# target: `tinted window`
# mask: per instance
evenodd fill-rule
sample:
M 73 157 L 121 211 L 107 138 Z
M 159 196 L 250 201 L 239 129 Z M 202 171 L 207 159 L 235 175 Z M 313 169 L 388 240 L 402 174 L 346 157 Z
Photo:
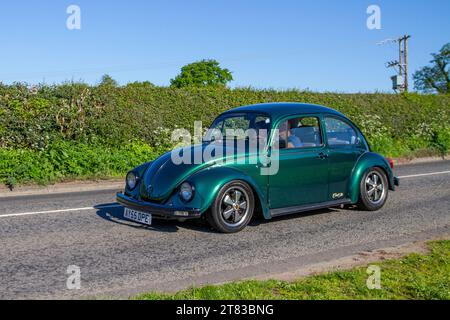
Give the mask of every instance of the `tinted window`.
M 267 133 L 270 128 L 270 118 L 264 115 L 250 114 L 244 114 L 240 115 L 230 114 L 231 115 L 222 116 L 216 119 L 207 132 L 204 140 L 210 141 L 214 131 L 218 131 L 224 139 L 236 139 L 234 138 L 243 139 L 253 137 L 250 133 L 254 132 L 259 138 L 265 139 L 267 137 Z M 227 137 L 228 132 L 232 136 Z
M 320 129 L 320 120 L 316 117 L 300 117 L 298 118 L 290 119 L 281 123 L 279 126 L 279 133 L 280 149 L 288 149 L 305 148 L 318 147 L 322 145 L 322 139 Z
M 241 116 L 243 117 L 234 117 L 226 119 L 225 120 L 223 126 L 224 132 L 226 132 L 225 130 L 229 129 L 238 130 L 245 130 L 249 129 L 250 125 L 250 120 L 245 117 Z
M 345 122 L 335 118 L 327 117 L 329 118 L 325 118 L 325 123 L 328 141 L 328 144 L 332 146 L 347 145 L 354 145 L 358 143 L 357 135 L 354 129 L 350 125 Z

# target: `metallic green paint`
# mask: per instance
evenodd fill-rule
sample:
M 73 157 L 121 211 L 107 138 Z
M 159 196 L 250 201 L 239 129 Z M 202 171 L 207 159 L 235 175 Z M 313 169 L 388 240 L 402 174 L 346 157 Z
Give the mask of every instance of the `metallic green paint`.
M 250 168 L 251 164 L 246 168 L 241 168 L 237 169 L 235 165 L 214 166 L 201 171 L 193 175 L 189 180 L 191 182 L 195 185 L 197 197 L 193 200 L 202 213 L 206 211 L 211 205 L 222 187 L 229 182 L 238 180 L 246 182 L 251 187 L 255 193 L 255 198 L 259 203 L 262 209 L 262 212 L 265 218 L 269 219 L 270 217 L 269 209 L 267 205 L 267 176 L 261 176 L 255 165 L 254 168 Z
M 352 176 L 352 173 L 358 160 L 367 151 L 366 149 L 342 146 L 344 147 L 329 147 L 328 152 L 329 156 L 328 161 L 329 168 L 328 185 L 328 200 L 330 201 L 345 198 L 350 198 L 349 193 L 349 187 Z M 334 196 L 335 195 L 342 195 L 342 197 Z
M 258 113 L 265 114 L 271 117 L 272 123 L 275 125 L 272 127 L 276 127 L 283 118 L 287 118 L 299 114 L 303 115 L 314 114 L 328 114 L 332 115 L 339 116 L 346 118 L 343 114 L 333 109 L 323 106 L 311 104 L 299 103 L 285 102 L 280 103 L 267 103 L 241 107 L 229 110 L 223 113 L 224 114 L 249 112 L 254 112 Z
M 366 170 L 372 167 L 381 167 L 386 173 L 391 191 L 395 189 L 393 173 L 387 160 L 380 155 L 370 152 L 367 142 L 358 128 L 342 114 L 332 109 L 315 105 L 287 103 L 265 104 L 238 108 L 225 113 L 256 112 L 266 114 L 271 117 L 272 129 L 277 128 L 280 122 L 289 117 L 311 115 L 319 116 L 321 123 L 321 130 L 324 143 L 323 146 L 304 149 L 280 150 L 279 173 L 274 176 L 261 175 L 261 167 L 257 154 L 237 153 L 236 157 L 242 161 L 227 161 L 226 157 L 196 164 L 174 164 L 171 158 L 171 153 L 164 154 L 153 162 L 145 164 L 133 170 L 139 176 L 138 185 L 134 190 L 125 189 L 125 195 L 141 201 L 147 201 L 170 207 L 185 207 L 192 208 L 204 213 L 208 210 L 222 187 L 231 181 L 238 180 L 246 182 L 252 189 L 266 219 L 272 218 L 270 211 L 284 208 L 321 203 L 331 203 L 349 198 L 352 203 L 357 203 L 359 195 L 359 184 Z M 328 146 L 323 121 L 323 116 L 333 116 L 344 120 L 351 124 L 358 133 L 361 143 L 357 146 L 346 146 L 334 147 Z M 187 180 L 196 188 L 193 199 L 187 203 L 179 198 L 179 186 Z M 207 144 L 201 144 L 177 150 L 183 152 L 203 152 Z M 268 143 L 271 144 L 274 135 L 273 129 Z M 270 155 L 270 147 L 265 151 Z M 324 153 L 325 157 L 319 155 Z
M 352 203 L 357 203 L 359 198 L 359 188 L 360 182 L 363 177 L 365 172 L 369 169 L 373 167 L 378 167 L 384 170 L 387 176 L 389 182 L 389 186 L 390 190 L 395 190 L 394 180 L 394 176 L 391 168 L 388 162 L 385 158 L 378 154 L 371 152 L 365 152 L 359 159 L 354 168 L 350 178 L 350 182 L 348 192 L 349 197 L 352 201 Z
M 132 170 L 136 175 L 138 178 L 137 185 L 133 190 L 129 190 L 127 184 L 125 184 L 125 191 L 124 193 L 129 196 L 131 196 L 137 198 L 140 193 L 141 185 L 142 185 L 141 181 L 143 176 L 147 169 L 152 163 L 153 162 L 148 162 Z
M 321 159 L 320 154 L 328 152 L 325 144 L 319 147 L 296 149 L 285 149 L 279 151 L 279 170 L 277 175 L 269 176 L 269 209 L 275 209 L 317 203 L 326 201 L 328 192 L 326 185 L 328 184 L 328 163 L 327 159 Z M 291 111 L 284 110 L 273 117 L 273 129 L 279 128 L 280 124 L 285 121 L 293 118 L 302 117 L 317 117 L 322 123 L 322 116 L 323 112 L 339 115 L 336 111 L 325 107 L 312 105 L 301 110 Z M 274 145 L 275 133 L 271 131 L 271 136 L 269 141 L 270 145 Z M 323 140 L 324 134 L 323 127 L 321 124 L 321 134 Z
M 279 159 L 279 169 L 278 174 L 269 176 L 269 183 L 270 209 L 275 209 L 294 206 L 317 203 L 327 201 L 328 191 L 327 185 L 328 183 L 328 159 L 320 159 L 320 153 L 326 152 L 325 146 L 317 148 L 297 149 L 290 149 L 280 150 Z
M 198 171 L 214 164 L 214 161 L 206 162 L 199 164 L 194 164 L 192 160 L 192 164 L 183 163 L 178 165 L 173 162 L 171 158 L 171 153 L 169 152 L 157 159 L 148 169 L 143 177 L 141 191 L 141 195 L 150 200 L 162 201 L 171 195 L 174 189 L 193 174 Z M 205 145 L 196 145 L 190 147 L 182 148 L 183 152 L 191 151 L 192 153 L 203 149 Z

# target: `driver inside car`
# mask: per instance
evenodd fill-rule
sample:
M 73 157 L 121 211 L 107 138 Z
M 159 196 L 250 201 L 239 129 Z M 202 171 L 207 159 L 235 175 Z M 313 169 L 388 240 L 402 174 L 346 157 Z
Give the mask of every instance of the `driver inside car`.
M 301 148 L 303 145 L 301 141 L 296 135 L 292 134 L 292 129 L 297 127 L 298 121 L 298 119 L 291 119 L 293 120 L 286 121 L 281 124 L 279 128 L 280 141 L 286 141 L 286 148 L 289 149 Z

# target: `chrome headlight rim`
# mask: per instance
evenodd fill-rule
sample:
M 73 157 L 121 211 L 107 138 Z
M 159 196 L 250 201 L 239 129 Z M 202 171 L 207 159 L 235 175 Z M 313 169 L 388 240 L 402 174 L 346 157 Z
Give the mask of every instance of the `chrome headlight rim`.
M 189 202 L 194 198 L 195 192 L 195 188 L 193 184 L 187 181 L 186 181 L 182 183 L 179 188 L 179 195 L 180 199 L 184 202 Z
M 133 190 L 136 188 L 139 178 L 137 174 L 134 172 L 132 171 L 128 173 L 126 177 L 126 184 L 128 189 L 132 191 Z

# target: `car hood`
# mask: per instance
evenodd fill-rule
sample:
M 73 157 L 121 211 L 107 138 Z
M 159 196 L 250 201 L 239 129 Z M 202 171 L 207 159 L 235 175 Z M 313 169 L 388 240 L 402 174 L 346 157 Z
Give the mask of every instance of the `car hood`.
M 157 201 L 161 201 L 169 197 L 173 192 L 175 188 L 187 179 L 194 173 L 223 161 L 228 153 L 238 157 L 247 156 L 248 144 L 244 147 L 230 146 L 223 147 L 223 155 L 217 156 L 213 153 L 214 158 L 208 161 L 201 160 L 195 161 L 194 155 L 203 155 L 206 148 L 223 146 L 223 143 L 214 142 L 213 144 L 205 143 L 177 149 L 171 152 L 166 153 L 151 163 L 143 175 L 140 188 L 141 197 Z M 172 160 L 172 152 L 177 155 L 188 157 L 190 153 L 190 161 L 185 161 L 179 165 Z M 209 148 L 206 153 L 211 153 Z

